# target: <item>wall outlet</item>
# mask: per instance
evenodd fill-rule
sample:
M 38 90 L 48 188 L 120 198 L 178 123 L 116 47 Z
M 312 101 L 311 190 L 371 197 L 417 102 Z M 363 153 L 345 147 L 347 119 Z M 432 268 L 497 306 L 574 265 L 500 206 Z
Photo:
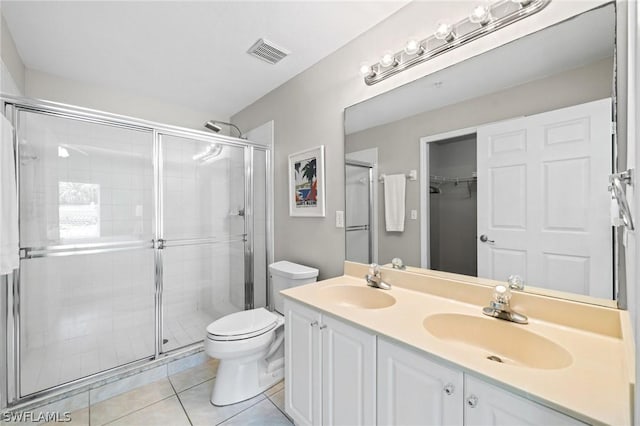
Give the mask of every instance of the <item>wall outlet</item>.
M 417 210 L 414 209 L 410 211 L 410 216 L 412 220 L 417 220 L 418 213 Z
M 344 228 L 344 211 L 336 211 L 335 214 L 336 228 Z

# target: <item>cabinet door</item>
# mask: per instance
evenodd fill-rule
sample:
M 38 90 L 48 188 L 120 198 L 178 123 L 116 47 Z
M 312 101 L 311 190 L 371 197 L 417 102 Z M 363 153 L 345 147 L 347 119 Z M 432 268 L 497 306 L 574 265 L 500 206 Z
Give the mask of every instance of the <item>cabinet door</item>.
M 376 336 L 372 334 L 325 315 L 322 320 L 321 332 L 322 340 L 323 411 L 322 418 L 323 425 L 374 425 L 376 421 L 375 405 L 376 393 Z
M 517 426 L 560 425 L 584 425 L 584 423 L 534 402 L 515 395 L 498 387 L 486 383 L 465 373 L 465 399 L 464 412 L 465 426 Z
M 285 299 L 284 307 L 285 313 L 285 412 L 299 425 L 321 425 L 321 387 L 320 364 L 320 339 L 318 330 L 321 317 L 319 313 L 300 304 Z
M 378 425 L 463 425 L 463 376 L 462 372 L 451 369 L 433 361 L 417 352 L 386 340 L 378 337 L 378 359 L 377 378 L 378 382 L 377 403 L 377 411 Z

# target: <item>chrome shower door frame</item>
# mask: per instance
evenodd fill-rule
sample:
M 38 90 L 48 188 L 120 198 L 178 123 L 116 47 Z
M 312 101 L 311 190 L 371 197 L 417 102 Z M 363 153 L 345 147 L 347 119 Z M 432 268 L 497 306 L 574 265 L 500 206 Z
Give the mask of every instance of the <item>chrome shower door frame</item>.
M 25 404 L 37 400 L 43 400 L 88 387 L 99 381 L 125 376 L 153 361 L 201 348 L 202 341 L 165 352 L 162 351 L 163 335 L 163 259 L 162 250 L 169 246 L 226 243 L 244 241 L 245 289 L 245 310 L 253 306 L 253 234 L 253 210 L 252 199 L 254 187 L 253 160 L 252 156 L 255 149 L 266 151 L 266 180 L 271 188 L 270 147 L 246 140 L 139 119 L 56 103 L 0 94 L 5 113 L 14 126 L 13 144 L 16 168 L 17 203 L 20 210 L 20 148 L 18 142 L 19 117 L 18 112 L 23 111 L 93 123 L 149 132 L 152 136 L 153 149 L 154 237 L 152 241 L 136 241 L 122 244 L 104 243 L 21 248 L 21 259 L 79 254 L 95 254 L 113 251 L 146 248 L 154 250 L 154 325 L 155 339 L 154 352 L 149 359 L 141 359 L 105 370 L 25 396 L 21 395 L 20 382 L 21 369 L 20 356 L 20 268 L 3 280 L 11 286 L 6 288 L 6 303 L 3 307 L 5 339 L 5 362 L 0 366 L 1 374 L 6 380 L 6 388 L 1 393 L 0 408 Z M 224 238 L 207 238 L 184 240 L 173 243 L 164 241 L 162 180 L 163 176 L 161 141 L 163 135 L 183 137 L 200 141 L 244 148 L 245 182 L 245 233 Z M 267 223 L 267 247 L 271 247 L 274 227 Z M 267 253 L 267 259 L 271 259 L 271 253 Z M 267 215 L 267 220 L 272 220 L 271 216 Z

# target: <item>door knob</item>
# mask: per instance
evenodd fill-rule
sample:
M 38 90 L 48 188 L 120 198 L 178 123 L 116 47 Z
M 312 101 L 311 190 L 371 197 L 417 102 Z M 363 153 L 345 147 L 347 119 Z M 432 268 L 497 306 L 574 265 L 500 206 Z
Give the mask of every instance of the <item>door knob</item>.
M 482 234 L 479 238 L 481 242 L 485 243 L 487 242 L 492 243 L 496 242 L 494 240 L 490 240 L 486 234 Z

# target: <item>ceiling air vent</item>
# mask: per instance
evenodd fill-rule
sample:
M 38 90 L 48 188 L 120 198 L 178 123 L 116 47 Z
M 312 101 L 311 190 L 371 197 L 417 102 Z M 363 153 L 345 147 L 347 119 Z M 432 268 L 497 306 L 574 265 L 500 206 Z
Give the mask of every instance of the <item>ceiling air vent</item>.
M 260 39 L 250 47 L 247 53 L 271 64 L 275 64 L 281 60 L 285 57 L 290 53 L 284 49 L 278 47 L 269 41 L 264 39 Z

